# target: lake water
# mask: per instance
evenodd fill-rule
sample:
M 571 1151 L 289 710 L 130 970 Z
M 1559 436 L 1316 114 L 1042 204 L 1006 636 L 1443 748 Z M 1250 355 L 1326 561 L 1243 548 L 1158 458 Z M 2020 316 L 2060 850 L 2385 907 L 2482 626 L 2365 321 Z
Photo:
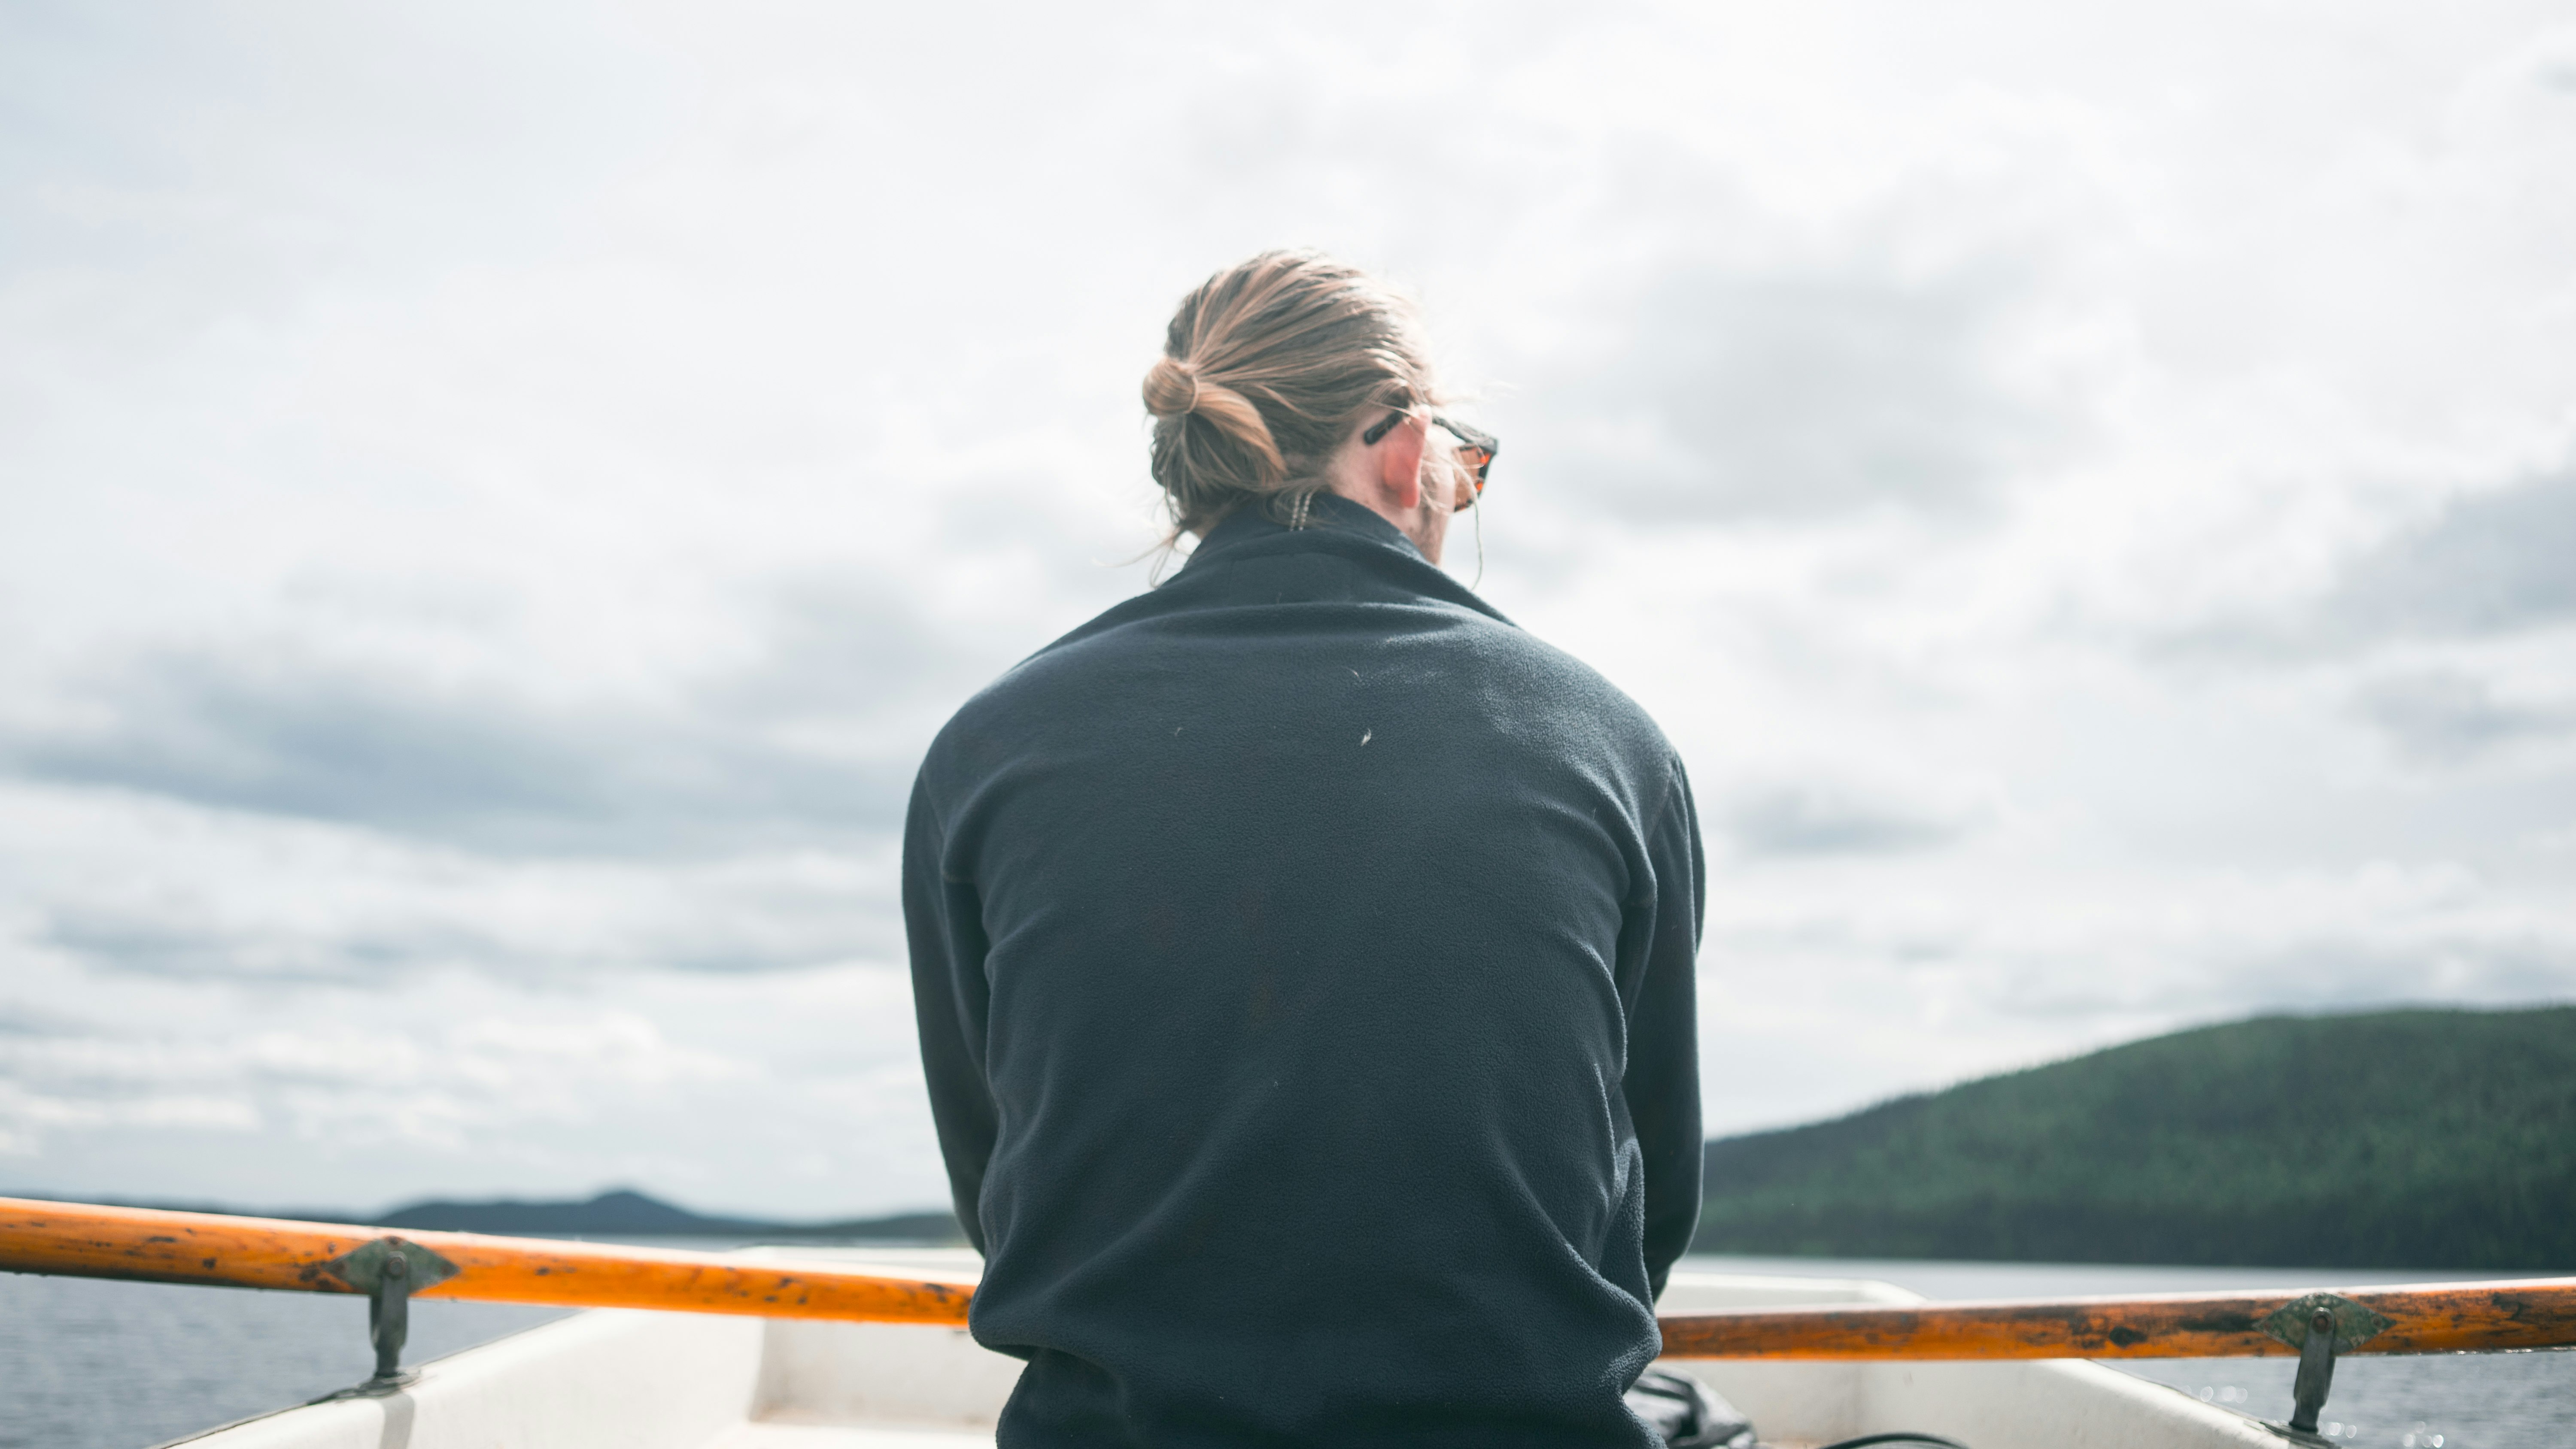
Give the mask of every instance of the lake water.
M 361 1298 L 0 1274 L 0 1449 L 139 1449 L 246 1416 L 306 1401 L 364 1378 L 373 1368 Z M 2408 1358 L 2358 1357 L 2339 1363 L 2325 1419 L 2355 1449 L 2565 1449 L 2576 1444 L 2576 1352 Z M 1884 1279 L 1940 1300 L 2239 1289 L 2298 1290 L 2363 1282 L 2452 1281 L 2464 1275 L 1694 1257 L 1686 1265 L 1710 1270 Z M 2266 1418 L 2287 1417 L 2294 1363 L 2280 1359 L 2139 1361 L 2115 1366 Z M 423 1300 L 413 1304 L 407 1364 L 438 1357 L 562 1316 L 560 1309 Z

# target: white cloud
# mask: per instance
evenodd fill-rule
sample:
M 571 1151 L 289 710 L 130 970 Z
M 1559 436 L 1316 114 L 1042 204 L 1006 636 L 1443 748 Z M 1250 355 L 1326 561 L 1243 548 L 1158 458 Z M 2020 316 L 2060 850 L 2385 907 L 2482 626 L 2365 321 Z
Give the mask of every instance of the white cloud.
M 0 868 L 21 885 L 18 908 L 0 921 L 22 955 L 83 961 L 108 974 L 285 986 L 290 983 L 390 984 L 430 970 L 467 970 L 516 981 L 605 982 L 621 971 L 664 969 L 731 974 L 901 958 L 891 840 L 867 833 L 825 848 L 754 849 L 686 860 L 537 858 L 416 843 L 345 825 L 284 821 L 113 792 L 0 786 L 15 833 L 0 836 Z
M 824 968 L 743 981 L 630 971 L 606 994 L 446 974 L 364 986 L 310 985 L 249 995 L 203 980 L 126 982 L 109 1013 L 92 975 L 20 960 L 11 973 L 20 990 L 67 1007 L 29 1029 L 0 1034 L 0 1133 L 10 1187 L 131 1197 L 210 1196 L 238 1202 L 364 1212 L 438 1192 L 575 1194 L 639 1180 L 693 1203 L 779 1217 L 937 1203 L 935 1154 L 912 1058 L 909 994 L 901 973 L 873 967 Z
M 2576 708 L 2502 700 L 2484 680 L 2452 669 L 2394 673 L 2365 685 L 2356 698 L 2357 713 L 2388 736 L 2400 753 L 2413 760 L 2434 764 L 2464 762 L 2521 742 L 2559 739 L 2576 733 Z

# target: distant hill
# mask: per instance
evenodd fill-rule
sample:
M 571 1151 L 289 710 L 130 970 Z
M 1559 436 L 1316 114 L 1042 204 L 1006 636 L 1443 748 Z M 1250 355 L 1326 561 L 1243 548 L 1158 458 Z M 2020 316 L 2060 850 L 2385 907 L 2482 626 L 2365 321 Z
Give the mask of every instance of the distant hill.
M 1711 1141 L 1706 1158 L 1707 1200 L 1694 1252 L 2001 1260 L 2338 1267 L 2576 1271 L 2576 1007 L 2510 1011 L 2409 1010 L 2350 1016 L 2265 1018 L 2188 1031 L 1879 1105 L 1833 1122 Z
M 700 1215 L 633 1190 L 608 1191 L 586 1200 L 435 1200 L 408 1205 L 373 1219 L 345 1209 L 250 1209 L 202 1202 L 130 1201 L 111 1205 L 419 1230 L 567 1236 L 756 1238 L 771 1241 L 850 1241 L 937 1245 L 962 1244 L 965 1239 L 952 1212 L 935 1211 L 806 1223 Z M 49 1193 L 0 1193 L 43 1200 L 66 1200 Z
M 704 1216 L 631 1190 L 610 1190 L 587 1200 L 536 1201 L 512 1199 L 473 1201 L 435 1200 L 406 1205 L 375 1220 L 375 1225 L 395 1228 L 502 1233 L 731 1236 L 775 1230 L 780 1225 L 770 1221 Z
M 820 1223 L 795 1223 L 701 1215 L 631 1190 L 611 1190 L 584 1201 L 431 1201 L 405 1206 L 374 1220 L 381 1227 L 508 1234 L 743 1237 L 783 1239 L 841 1238 L 934 1243 L 963 1242 L 955 1217 L 947 1212 L 918 1213 Z

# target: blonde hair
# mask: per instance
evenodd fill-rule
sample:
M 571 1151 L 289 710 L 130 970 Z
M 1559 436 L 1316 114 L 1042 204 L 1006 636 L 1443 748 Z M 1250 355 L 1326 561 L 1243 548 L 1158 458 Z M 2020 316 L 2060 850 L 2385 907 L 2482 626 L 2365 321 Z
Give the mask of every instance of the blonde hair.
M 1249 502 L 1285 505 L 1320 488 L 1320 469 L 1364 414 L 1437 403 L 1418 314 L 1408 297 L 1357 269 L 1312 251 L 1271 251 L 1220 272 L 1186 296 L 1169 324 L 1164 353 L 1143 379 L 1143 402 L 1154 418 L 1150 468 L 1172 518 L 1172 537 L 1202 531 Z

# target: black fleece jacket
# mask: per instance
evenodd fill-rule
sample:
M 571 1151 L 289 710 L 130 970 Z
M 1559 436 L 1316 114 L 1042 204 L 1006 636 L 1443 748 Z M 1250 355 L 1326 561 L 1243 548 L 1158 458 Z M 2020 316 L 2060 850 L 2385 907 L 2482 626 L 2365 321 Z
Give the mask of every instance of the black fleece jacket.
M 978 1340 L 1029 1362 L 1000 1426 L 1003 1446 L 1654 1445 L 1619 1397 L 1659 1348 L 1651 1303 L 1694 1228 L 1701 1179 L 1693 972 L 1704 882 L 1694 809 L 1679 760 L 1644 711 L 1586 667 L 1519 631 L 1369 511 L 1324 494 L 1303 531 L 1244 510 L 1214 529 L 1173 580 L 1054 642 L 967 703 L 931 746 L 910 806 L 903 883 L 924 1067 L 959 1217 L 988 1264 L 971 1313 Z

